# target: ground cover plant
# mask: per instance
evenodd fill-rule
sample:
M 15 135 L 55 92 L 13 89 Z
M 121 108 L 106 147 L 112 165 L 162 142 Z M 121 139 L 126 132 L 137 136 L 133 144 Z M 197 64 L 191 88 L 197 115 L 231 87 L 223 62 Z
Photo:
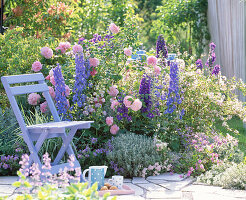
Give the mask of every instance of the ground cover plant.
M 238 99 L 236 90 L 246 93 L 245 84 L 240 80 L 228 79 L 220 73 L 221 66 L 214 64 L 216 58 L 215 51 L 216 46 L 213 42 L 209 46 L 209 54 L 205 63 L 192 57 L 181 55 L 172 61 L 168 59 L 168 48 L 163 35 L 159 35 L 156 42 L 156 49 L 149 52 L 140 60 L 129 59 L 139 50 L 141 45 L 135 20 L 126 16 L 126 20 L 122 26 L 112 22 L 107 24 L 108 30 L 102 33 L 95 33 L 91 38 L 77 37 L 77 41 L 73 43 L 65 39 L 57 40 L 53 38 L 39 43 L 40 47 L 35 45 L 32 60 L 26 67 L 31 73 L 43 73 L 49 87 L 49 91 L 62 120 L 91 120 L 95 122 L 90 129 L 77 132 L 73 141 L 77 157 L 83 169 L 93 165 L 106 165 L 110 167 L 108 175 L 121 174 L 127 177 L 156 175 L 166 171 L 182 173 L 188 176 L 197 176 L 208 173 L 213 170 L 210 174 L 214 179 L 218 179 L 217 170 L 222 173 L 220 181 L 225 180 L 223 187 L 243 188 L 246 180 L 240 177 L 236 182 L 230 182 L 228 176 L 232 176 L 231 172 L 234 168 L 238 173 L 244 173 L 243 168 L 245 164 L 243 152 L 238 148 L 238 140 L 230 135 L 240 133 L 230 125 L 231 118 L 246 122 L 246 109 L 243 102 Z M 44 97 L 41 93 L 32 93 L 17 99 L 23 108 L 25 119 L 28 124 L 45 122 L 52 119 Z M 45 148 L 40 151 L 41 157 L 48 149 L 51 159 L 56 156 L 59 147 L 59 140 L 45 143 Z M 1 169 L 7 165 L 15 165 L 11 163 L 15 155 L 7 155 L 5 150 L 0 149 L 3 156 Z M 18 28 L 7 31 L 5 37 L 12 37 L 14 33 L 23 40 L 22 36 L 18 35 L 22 30 Z M 25 145 L 20 139 L 21 153 L 26 154 Z M 231 166 L 230 170 L 218 170 L 224 166 Z M 14 138 L 17 136 L 9 134 L 9 138 Z M 2 37 L 2 41 L 6 42 L 6 38 Z M 207 181 L 206 177 L 200 179 Z M 5 170 L 6 174 L 11 172 Z

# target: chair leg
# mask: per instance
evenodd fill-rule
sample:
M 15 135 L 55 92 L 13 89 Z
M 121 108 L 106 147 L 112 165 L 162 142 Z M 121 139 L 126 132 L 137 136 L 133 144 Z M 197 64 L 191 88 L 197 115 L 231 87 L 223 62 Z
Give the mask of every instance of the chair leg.
M 49 132 L 48 131 L 46 128 L 45 130 L 43 130 L 36 143 L 34 147 L 36 151 L 36 153 L 39 159 L 40 160 L 39 156 L 38 155 L 38 153 L 42 145 L 47 137 Z M 34 159 L 33 160 L 33 156 L 30 155 L 29 164 L 29 166 L 33 163 Z M 40 167 L 40 169 L 42 169 L 42 165 L 41 160 L 40 163 L 38 163 Z
M 63 156 L 65 152 L 68 148 L 68 152 L 69 151 L 73 149 L 69 149 L 71 148 L 70 144 L 77 130 L 77 127 L 73 128 L 72 128 L 69 133 L 68 136 L 66 136 L 64 143 L 62 146 L 53 163 L 53 165 L 57 165 Z M 65 137 L 65 134 L 64 135 Z M 70 148 L 69 147 L 70 145 Z

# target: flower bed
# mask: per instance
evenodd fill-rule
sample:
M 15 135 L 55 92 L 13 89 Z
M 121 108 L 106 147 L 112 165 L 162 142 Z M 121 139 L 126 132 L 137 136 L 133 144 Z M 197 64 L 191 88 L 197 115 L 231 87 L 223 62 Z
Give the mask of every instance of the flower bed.
M 237 97 L 234 90 L 238 89 L 245 94 L 245 85 L 241 80 L 229 79 L 221 75 L 219 65 L 214 65 L 216 57 L 214 51 L 216 45 L 211 42 L 208 59 L 204 67 L 201 59 L 195 61 L 193 56 L 184 60 L 178 58 L 173 61 L 168 60 L 168 51 L 163 37 L 159 36 L 157 41 L 156 52 L 147 53 L 147 60 L 131 60 L 131 56 L 140 47 L 134 24 L 128 24 L 124 27 L 119 27 L 112 23 L 109 27 L 109 31 L 103 35 L 95 34 L 91 40 L 80 38 L 77 44 L 72 45 L 66 41 L 61 42 L 55 49 L 47 46 L 40 47 L 41 58 L 33 62 L 31 67 L 34 72 L 41 72 L 45 75 L 49 88 L 50 95 L 53 99 L 62 120 L 91 120 L 95 121 L 91 129 L 76 133 L 74 142 L 77 149 L 77 155 L 82 167 L 86 168 L 90 165 L 106 165 L 111 167 L 111 174 L 121 174 L 127 176 L 140 176 L 155 175 L 167 171 L 184 173 L 189 176 L 197 176 L 210 170 L 215 166 L 236 163 L 240 169 L 243 165 L 243 153 L 238 149 L 237 142 L 229 133 L 239 133 L 226 123 L 235 115 L 242 120 L 246 121 L 246 110 L 242 103 Z M 52 119 L 45 100 L 42 94 L 31 93 L 27 98 L 28 106 L 38 118 L 45 120 Z M 222 135 L 215 125 L 219 119 L 228 132 L 227 136 Z M 55 142 L 57 146 L 50 152 L 52 159 L 62 143 Z M 40 154 L 44 154 L 46 150 L 42 149 Z

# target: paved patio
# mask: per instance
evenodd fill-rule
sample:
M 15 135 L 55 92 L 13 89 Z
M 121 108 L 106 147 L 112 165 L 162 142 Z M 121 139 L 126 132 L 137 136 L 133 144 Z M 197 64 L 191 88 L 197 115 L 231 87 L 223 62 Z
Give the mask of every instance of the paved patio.
M 189 178 L 182 178 L 177 174 L 172 175 L 167 173 L 161 175 L 148 177 L 147 179 L 137 177 L 132 179 L 124 179 L 125 184 L 135 190 L 135 195 L 126 195 L 118 196 L 117 200 L 160 200 L 171 199 L 176 200 L 180 199 L 185 200 L 246 200 L 246 191 L 235 190 L 231 190 L 223 189 L 220 187 L 211 186 L 199 184 L 195 182 L 195 179 Z M 14 199 L 15 194 L 16 192 L 15 188 L 10 185 L 16 181 L 19 177 L 9 176 L 7 177 L 0 177 L 0 196 L 11 196 L 7 199 Z

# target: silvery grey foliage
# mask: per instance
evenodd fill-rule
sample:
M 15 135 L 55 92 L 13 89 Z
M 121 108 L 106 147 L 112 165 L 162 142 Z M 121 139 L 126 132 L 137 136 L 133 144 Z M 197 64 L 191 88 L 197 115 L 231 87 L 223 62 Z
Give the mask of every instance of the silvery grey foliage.
M 148 167 L 148 166 L 160 161 L 161 159 L 161 155 L 156 151 L 156 147 L 154 142 L 152 138 L 150 137 L 145 136 L 141 135 L 137 135 L 133 133 L 127 132 L 129 133 L 119 135 L 119 136 L 115 137 L 113 141 L 112 140 L 113 149 L 107 156 L 110 161 L 116 163 L 117 163 L 118 167 L 124 169 L 123 175 L 128 177 L 139 176 L 141 175 L 141 171 L 144 167 Z
M 218 165 L 214 165 L 211 170 L 210 170 L 198 177 L 198 181 L 209 184 L 214 185 L 220 186 L 224 188 L 239 189 L 241 189 L 246 190 L 246 163 L 240 162 L 242 163 L 225 163 Z

